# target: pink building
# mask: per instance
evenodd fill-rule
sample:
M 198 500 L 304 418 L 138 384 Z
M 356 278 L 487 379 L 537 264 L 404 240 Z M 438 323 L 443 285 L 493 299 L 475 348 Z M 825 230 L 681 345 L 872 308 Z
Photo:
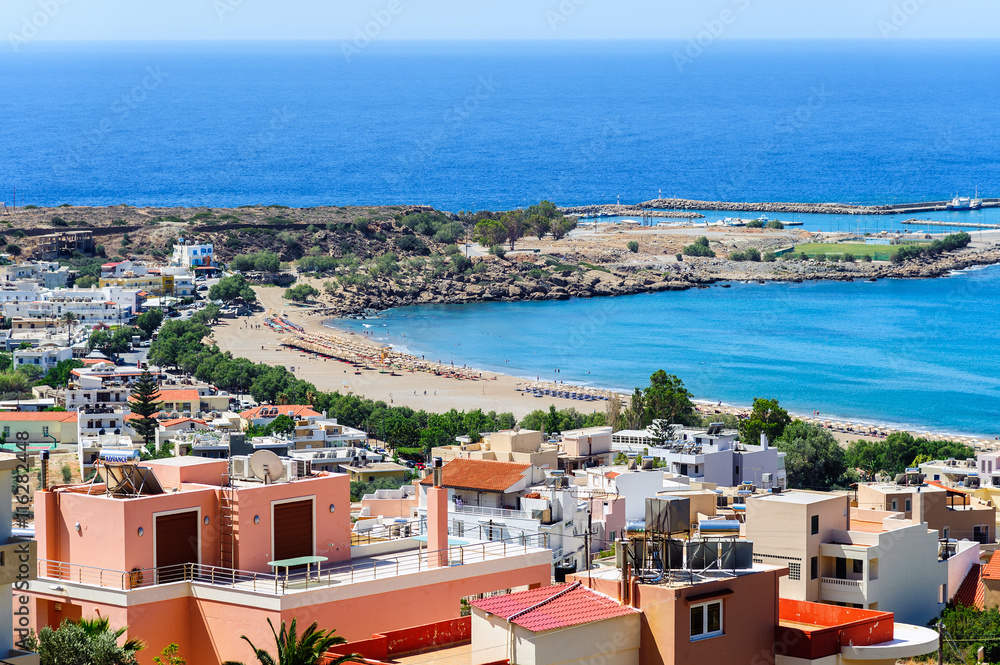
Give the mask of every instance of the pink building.
M 273 642 L 267 619 L 278 623 L 296 618 L 300 625 L 315 621 L 352 640 L 413 626 L 413 607 L 419 606 L 421 622 L 447 621 L 459 617 L 463 599 L 495 591 L 548 585 L 551 553 L 543 549 L 511 543 L 448 539 L 442 524 L 430 539 L 448 552 L 426 552 L 415 539 L 405 538 L 352 548 L 350 544 L 349 482 L 347 475 L 322 473 L 284 482 L 229 481 L 227 461 L 186 457 L 117 466 L 121 481 L 112 493 L 105 484 L 68 486 L 36 494 L 36 536 L 38 543 L 39 579 L 30 586 L 33 626 L 58 625 L 62 620 L 102 615 L 148 643 L 139 660 L 146 664 L 172 641 L 190 662 L 211 665 L 227 660 L 254 660 L 241 634 L 264 646 Z M 272 566 L 268 562 L 309 557 L 310 568 Z

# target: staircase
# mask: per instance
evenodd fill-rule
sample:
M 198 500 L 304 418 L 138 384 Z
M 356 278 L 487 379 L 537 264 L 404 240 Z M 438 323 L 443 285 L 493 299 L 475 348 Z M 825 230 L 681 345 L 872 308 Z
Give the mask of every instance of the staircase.
M 238 533 L 238 512 L 237 489 L 230 481 L 231 476 L 228 472 L 223 477 L 220 512 L 220 544 L 221 550 L 220 567 L 232 569 L 236 568 L 236 545 Z

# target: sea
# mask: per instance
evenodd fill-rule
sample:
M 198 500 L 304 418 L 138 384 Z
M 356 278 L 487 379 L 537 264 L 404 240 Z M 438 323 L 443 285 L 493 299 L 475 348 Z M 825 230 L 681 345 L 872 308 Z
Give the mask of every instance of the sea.
M 391 309 L 372 319 L 347 319 L 331 322 L 335 327 L 370 334 L 372 339 L 429 359 L 541 380 L 627 391 L 647 385 L 651 374 L 660 368 L 681 378 L 694 397 L 747 406 L 756 397 L 777 398 L 785 408 L 798 413 L 919 430 L 994 437 L 1000 433 L 1000 329 L 995 312 L 1000 311 L 1000 265 L 924 280 L 880 280 L 876 282 L 739 283 L 684 291 L 564 301 L 430 305 Z M 593 410 L 593 404 L 581 402 L 580 411 Z
M 732 201 L 842 202 L 876 204 L 942 200 L 958 195 L 1000 196 L 1000 41 L 912 41 L 891 39 L 866 41 L 714 41 L 694 50 L 688 41 L 398 42 L 377 39 L 352 50 L 339 42 L 27 43 L 0 47 L 0 197 L 7 205 L 176 206 L 424 204 L 451 211 L 514 208 L 547 199 L 562 205 L 639 202 L 659 196 Z M 860 283 L 746 285 L 612 299 L 422 308 L 390 312 L 378 325 L 414 350 L 512 373 L 628 389 L 660 367 L 681 376 L 696 395 L 740 402 L 767 395 L 802 410 L 979 433 L 1000 430 L 997 411 L 997 268 L 936 280 Z M 808 230 L 896 230 L 903 219 L 792 215 Z M 1000 224 L 1000 210 L 932 214 L 922 219 Z M 707 211 L 706 216 L 751 216 Z

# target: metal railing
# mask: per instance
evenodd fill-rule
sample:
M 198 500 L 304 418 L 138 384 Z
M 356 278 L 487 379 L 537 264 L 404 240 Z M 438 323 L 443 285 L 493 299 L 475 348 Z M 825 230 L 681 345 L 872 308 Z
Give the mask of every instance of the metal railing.
M 38 560 L 39 578 L 76 583 L 120 590 L 130 590 L 180 582 L 186 582 L 282 595 L 287 593 L 348 583 L 357 583 L 422 572 L 437 567 L 436 563 L 441 555 L 451 565 L 463 565 L 483 562 L 545 549 L 539 545 L 542 539 L 522 536 L 514 538 L 449 547 L 445 550 L 429 552 L 425 550 L 393 556 L 364 559 L 350 564 L 333 564 L 308 571 L 296 570 L 278 574 L 248 571 L 190 563 L 154 568 L 145 568 L 123 571 L 43 559 Z
M 469 514 L 482 516 L 508 518 L 523 519 L 531 519 L 531 515 L 524 511 L 509 509 L 494 508 L 468 505 L 456 505 L 452 507 L 452 512 L 464 514 Z

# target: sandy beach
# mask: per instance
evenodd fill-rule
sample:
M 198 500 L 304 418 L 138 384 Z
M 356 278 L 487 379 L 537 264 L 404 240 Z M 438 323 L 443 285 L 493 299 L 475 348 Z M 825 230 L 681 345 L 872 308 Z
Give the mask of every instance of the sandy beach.
M 535 409 L 547 410 L 551 404 L 558 409 L 574 408 L 582 413 L 605 412 L 607 402 L 566 399 L 549 395 L 537 396 L 523 391 L 530 386 L 557 387 L 551 383 L 532 381 L 507 375 L 455 367 L 455 372 L 472 378 L 454 378 L 436 375 L 430 371 L 389 370 L 374 363 L 367 364 L 372 369 L 361 369 L 347 363 L 283 345 L 289 338 L 320 339 L 345 353 L 362 352 L 378 357 L 384 347 L 357 334 L 323 326 L 324 317 L 317 315 L 308 307 L 288 306 L 282 297 L 284 289 L 269 287 L 254 287 L 265 312 L 236 319 L 223 319 L 213 329 L 213 338 L 221 350 L 259 362 L 286 366 L 297 376 L 312 383 L 322 390 L 351 393 L 387 403 L 435 412 L 481 409 L 485 412 L 511 412 L 518 420 Z M 802 419 L 827 428 L 843 446 L 856 439 L 877 440 L 896 430 L 888 427 L 804 414 L 792 414 Z M 923 430 L 910 430 L 916 436 L 952 439 L 979 449 L 997 449 L 997 441 L 964 436 L 948 436 Z M 697 401 L 698 411 L 705 415 L 723 413 L 735 415 L 749 411 L 746 406 Z M 273 314 L 302 330 L 298 335 L 273 329 L 265 322 Z M 402 366 L 422 363 L 421 359 L 398 354 Z

